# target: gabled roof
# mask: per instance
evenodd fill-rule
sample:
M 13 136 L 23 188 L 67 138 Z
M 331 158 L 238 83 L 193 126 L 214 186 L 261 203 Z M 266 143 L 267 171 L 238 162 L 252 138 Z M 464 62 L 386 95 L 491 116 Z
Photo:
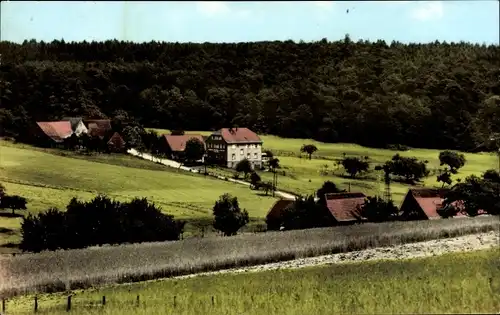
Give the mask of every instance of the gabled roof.
M 97 136 L 101 138 L 102 139 L 104 138 L 106 134 L 110 129 L 100 128 L 98 124 L 94 122 L 88 124 L 88 133 L 92 136 Z
M 364 204 L 366 196 L 362 193 L 356 192 L 345 192 L 341 193 L 329 193 L 325 194 L 326 204 L 328 209 L 335 219 L 336 221 L 340 222 L 357 221 L 358 219 L 357 215 L 360 207 Z
M 286 199 L 281 199 L 277 201 L 276 201 L 269 211 L 266 217 L 268 218 L 273 217 L 271 218 L 275 218 L 279 217 L 279 216 L 283 210 L 290 206 L 294 203 L 294 200 Z
M 189 139 L 193 138 L 197 139 L 202 143 L 205 145 L 205 142 L 202 135 L 195 134 L 177 135 L 171 135 L 165 134 L 162 136 L 164 136 L 171 150 L 177 152 L 181 152 L 185 150 L 186 143 Z
M 79 123 L 84 121 L 83 120 L 81 117 L 65 117 L 61 120 L 66 121 L 70 121 L 72 129 L 75 130 Z
M 228 144 L 237 143 L 262 143 L 262 141 L 258 135 L 254 132 L 247 128 L 223 128 L 219 130 L 222 137 Z M 217 132 L 213 134 L 218 134 Z
M 114 133 L 110 138 L 107 143 L 108 145 L 112 145 L 117 148 L 123 148 L 125 147 L 125 143 L 124 139 L 120 136 L 118 132 L 114 132 Z
M 111 120 L 107 119 L 91 119 L 89 120 L 85 120 L 85 124 L 86 122 L 89 126 L 89 130 L 91 124 L 94 124 L 98 127 L 96 128 L 102 129 L 105 131 L 111 130 L 112 128 L 111 124 Z
M 37 122 L 37 124 L 46 135 L 56 142 L 62 142 L 66 138 L 70 137 L 73 132 L 70 121 L 54 121 L 52 122 Z
M 421 188 L 419 189 L 409 189 L 408 195 L 413 197 L 421 209 L 428 219 L 437 219 L 441 218 L 437 211 L 439 209 L 443 206 L 445 194 L 451 190 L 447 189 L 435 189 Z M 463 209 L 463 201 L 456 201 L 451 204 L 459 209 Z M 460 212 L 456 215 L 457 217 L 466 215 L 462 212 Z M 484 211 L 478 210 L 478 214 L 484 214 Z

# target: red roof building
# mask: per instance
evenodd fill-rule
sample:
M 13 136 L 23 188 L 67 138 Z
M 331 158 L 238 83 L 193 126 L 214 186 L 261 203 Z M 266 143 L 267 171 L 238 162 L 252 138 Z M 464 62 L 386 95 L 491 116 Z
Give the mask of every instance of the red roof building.
M 331 193 L 325 194 L 326 204 L 328 209 L 334 218 L 338 223 L 353 223 L 359 221 L 359 213 L 360 207 L 364 204 L 366 196 L 362 193 L 356 192 L 344 192 L 342 193 Z
M 409 189 L 400 207 L 403 219 L 410 220 L 426 220 L 441 219 L 441 217 L 438 213 L 438 209 L 442 208 L 445 200 L 444 198 L 449 189 L 429 189 L 421 188 L 419 189 Z M 457 201 L 451 204 L 459 208 L 463 207 L 463 206 L 461 201 Z M 456 215 L 456 217 L 466 216 L 461 212 Z M 479 209 L 478 214 L 484 214 L 484 211 L 480 210 Z
M 182 152 L 186 149 L 186 144 L 190 139 L 194 138 L 198 140 L 204 145 L 206 144 L 202 135 L 193 134 L 177 135 L 168 135 L 166 134 L 162 136 L 166 139 L 165 140 L 169 147 L 172 152 Z
M 280 199 L 273 204 L 266 217 L 267 226 L 269 230 L 278 230 L 280 227 L 280 220 L 279 222 L 280 217 L 284 210 L 293 205 L 294 201 L 295 200 L 285 199 Z
M 262 141 L 258 135 L 254 132 L 247 128 L 223 128 L 218 131 L 224 140 L 227 144 L 244 143 L 262 143 Z
M 123 152 L 123 151 L 125 148 L 125 143 L 124 139 L 120 136 L 118 132 L 114 132 L 114 133 L 110 138 L 107 143 L 109 150 L 115 152 Z
M 93 136 L 97 136 L 101 138 L 102 140 L 106 135 L 106 134 L 112 130 L 111 121 L 106 119 L 100 119 L 98 120 L 85 120 L 85 123 L 87 123 L 87 127 L 89 135 Z
M 70 121 L 55 121 L 51 122 L 38 122 L 36 123 L 43 133 L 55 142 L 60 144 L 64 139 L 69 137 L 73 134 L 73 130 Z

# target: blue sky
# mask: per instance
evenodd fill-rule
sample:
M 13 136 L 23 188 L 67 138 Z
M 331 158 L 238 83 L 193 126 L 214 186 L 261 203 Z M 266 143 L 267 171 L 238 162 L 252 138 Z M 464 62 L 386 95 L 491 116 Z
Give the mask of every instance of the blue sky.
M 382 39 L 388 42 L 395 40 L 402 42 L 461 41 L 492 44 L 499 44 L 499 1 L 476 1 L 397 1 L 369 2 L 343 1 L 275 2 L 68 2 L 17 2 L 1 1 L 1 40 L 20 42 L 26 39 L 50 41 L 57 39 L 71 41 L 119 39 L 140 42 L 152 40 L 174 42 L 230 42 L 276 40 L 312 41 L 326 38 L 331 41 L 341 39 L 347 32 L 354 41 L 360 39 L 375 40 Z

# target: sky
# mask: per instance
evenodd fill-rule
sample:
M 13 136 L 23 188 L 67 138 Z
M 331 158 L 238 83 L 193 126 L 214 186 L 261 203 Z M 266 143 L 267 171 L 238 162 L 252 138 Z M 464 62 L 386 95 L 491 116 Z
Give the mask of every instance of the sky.
M 71 2 L 1 1 L 1 40 L 17 42 L 33 39 L 47 41 L 57 40 L 74 41 L 98 41 L 115 39 L 138 42 L 152 41 L 181 42 L 235 42 L 275 40 L 316 41 L 326 38 L 330 41 L 342 39 L 347 34 L 355 41 L 360 39 L 374 41 L 381 39 L 389 43 L 394 40 L 405 43 L 442 41 L 453 42 L 463 41 L 499 45 L 499 0 L 486 1 L 474 0 L 468 1 L 344 1 L 223 2 L 215 1 L 195 2 L 123 2 L 119 1 L 107 2 Z

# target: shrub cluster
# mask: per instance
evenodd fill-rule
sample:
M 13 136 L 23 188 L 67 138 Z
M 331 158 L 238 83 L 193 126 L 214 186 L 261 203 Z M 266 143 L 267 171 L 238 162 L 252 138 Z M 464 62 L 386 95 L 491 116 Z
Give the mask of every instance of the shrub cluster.
M 22 222 L 21 229 L 23 238 L 19 248 L 25 251 L 39 252 L 45 250 L 80 248 L 96 245 L 178 240 L 183 231 L 185 222 L 174 220 L 173 216 L 163 214 L 159 208 L 145 199 L 136 198 L 129 202 L 122 203 L 111 199 L 105 196 L 100 195 L 87 202 L 83 202 L 73 198 L 68 205 L 66 213 L 54 208 L 36 215 L 29 214 Z

